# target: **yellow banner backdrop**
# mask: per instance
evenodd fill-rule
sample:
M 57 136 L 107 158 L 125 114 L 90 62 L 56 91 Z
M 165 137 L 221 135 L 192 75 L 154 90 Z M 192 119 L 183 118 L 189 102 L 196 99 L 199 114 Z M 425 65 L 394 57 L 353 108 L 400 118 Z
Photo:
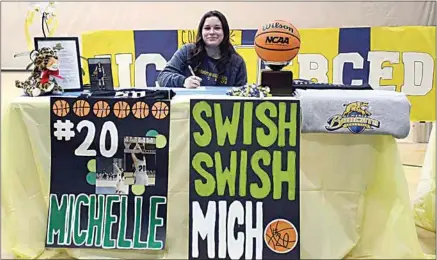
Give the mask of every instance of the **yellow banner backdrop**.
M 435 84 L 436 32 L 434 26 L 413 26 L 406 27 L 331 28 L 325 29 L 300 29 L 301 39 L 301 47 L 299 55 L 284 69 L 293 71 L 294 78 L 309 79 L 318 82 L 324 82 L 342 84 L 359 84 L 368 83 L 375 89 L 380 89 L 405 92 L 412 104 L 411 121 L 435 121 Z M 103 31 L 87 33 L 82 36 L 82 55 L 87 58 L 96 57 L 111 57 L 114 82 L 115 87 L 137 87 L 156 86 L 156 78 L 167 62 L 180 46 L 189 42 L 195 42 L 197 31 L 191 30 L 163 30 Z M 237 51 L 245 60 L 248 72 L 248 83 L 259 83 L 260 70 L 264 69 L 264 65 L 258 58 L 254 50 L 253 45 L 256 30 L 243 30 L 237 29 L 231 31 L 231 40 Z M 88 73 L 84 79 L 85 84 L 89 82 Z M 86 72 L 87 64 L 83 63 Z

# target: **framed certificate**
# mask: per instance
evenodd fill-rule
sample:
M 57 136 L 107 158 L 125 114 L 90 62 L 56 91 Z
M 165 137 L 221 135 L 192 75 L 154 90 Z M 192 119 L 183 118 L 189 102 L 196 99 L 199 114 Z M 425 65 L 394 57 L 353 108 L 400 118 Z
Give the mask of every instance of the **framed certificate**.
M 72 91 L 83 91 L 83 81 L 81 71 L 80 55 L 79 46 L 79 42 L 78 37 L 35 37 L 34 39 L 35 51 L 43 47 L 49 47 L 57 51 L 59 62 L 59 67 L 60 75 L 65 79 L 58 79 L 59 84 L 65 92 Z

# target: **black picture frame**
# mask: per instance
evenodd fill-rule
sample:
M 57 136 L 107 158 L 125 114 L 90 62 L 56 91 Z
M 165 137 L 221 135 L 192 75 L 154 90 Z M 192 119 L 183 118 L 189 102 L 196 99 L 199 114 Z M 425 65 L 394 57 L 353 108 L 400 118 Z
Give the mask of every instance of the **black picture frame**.
M 64 92 L 78 92 L 84 90 L 83 83 L 81 61 L 79 46 L 79 37 L 34 37 L 34 46 L 36 51 L 42 47 L 54 47 L 58 43 L 65 42 L 72 43 L 75 45 L 74 48 L 75 53 L 68 54 L 76 57 L 70 58 L 77 62 L 77 68 L 76 77 L 70 74 L 68 80 L 72 80 L 71 87 L 67 84 L 60 84 Z M 61 69 L 60 71 L 62 77 L 62 69 L 63 63 L 62 54 L 59 50 L 57 51 L 60 62 Z M 51 41 L 54 44 L 50 44 Z
M 110 91 L 114 90 L 114 83 L 112 75 L 112 67 L 111 58 L 107 57 L 109 58 L 88 58 L 88 68 L 89 74 L 90 88 L 91 92 L 100 91 Z M 101 87 L 98 77 L 93 73 L 96 69 L 99 63 L 100 63 L 103 68 L 103 72 L 105 75 L 103 80 L 103 84 Z

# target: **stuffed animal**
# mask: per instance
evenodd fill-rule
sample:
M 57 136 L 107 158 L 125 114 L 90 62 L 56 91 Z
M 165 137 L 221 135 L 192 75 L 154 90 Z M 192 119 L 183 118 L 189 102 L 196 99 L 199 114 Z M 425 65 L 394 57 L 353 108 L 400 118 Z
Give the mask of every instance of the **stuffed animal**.
M 59 74 L 59 66 L 58 57 L 56 51 L 48 47 L 44 47 L 39 50 L 33 51 L 36 55 L 33 61 L 34 67 L 32 73 L 26 81 L 20 81 L 16 80 L 15 84 L 17 88 L 22 88 L 25 94 L 29 96 L 34 97 L 43 95 L 51 93 L 55 94 L 59 94 L 63 93 L 62 87 L 57 83 L 56 78 L 63 79 Z

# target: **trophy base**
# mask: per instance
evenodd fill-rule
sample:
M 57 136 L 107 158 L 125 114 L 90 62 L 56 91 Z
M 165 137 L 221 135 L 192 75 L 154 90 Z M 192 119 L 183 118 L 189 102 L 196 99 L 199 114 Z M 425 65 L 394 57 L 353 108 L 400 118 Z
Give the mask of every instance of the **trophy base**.
M 274 96 L 292 96 L 294 92 L 293 83 L 293 73 L 290 71 L 277 71 L 263 70 L 261 73 L 261 86 L 266 87 L 267 85 L 270 89 L 270 93 Z

